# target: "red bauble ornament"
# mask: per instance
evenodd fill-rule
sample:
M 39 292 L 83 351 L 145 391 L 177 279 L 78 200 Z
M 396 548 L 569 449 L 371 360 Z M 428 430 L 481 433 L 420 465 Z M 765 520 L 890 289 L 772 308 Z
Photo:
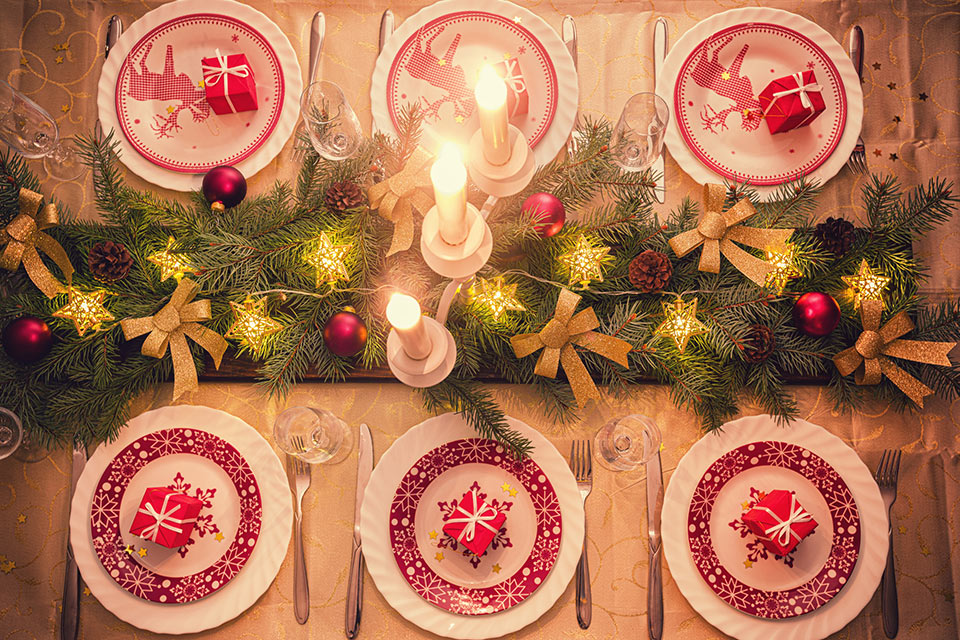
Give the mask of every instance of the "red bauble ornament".
M 240 203 L 245 197 L 247 188 L 246 181 L 242 173 L 232 166 L 222 165 L 210 169 L 203 178 L 201 191 L 209 203 L 220 202 L 227 208 L 233 207 Z
M 323 328 L 323 338 L 328 349 L 336 355 L 343 357 L 353 357 L 363 350 L 367 341 L 368 331 L 362 319 L 352 309 L 348 308 L 343 311 L 337 313 L 330 317 Z
M 9 323 L 3 331 L 2 340 L 3 348 L 10 358 L 21 364 L 29 364 L 41 359 L 49 353 L 53 342 L 53 335 L 48 325 L 38 318 L 31 316 L 23 316 Z
M 841 312 L 838 304 L 830 295 L 818 292 L 810 292 L 801 296 L 797 301 L 793 309 L 793 318 L 795 327 L 806 335 L 812 337 L 823 337 L 831 333 L 837 326 L 840 320 Z
M 532 214 L 536 222 L 535 227 L 540 237 L 547 238 L 556 235 L 562 228 L 565 221 L 565 211 L 563 203 L 552 194 L 541 192 L 530 195 L 523 203 L 522 212 Z

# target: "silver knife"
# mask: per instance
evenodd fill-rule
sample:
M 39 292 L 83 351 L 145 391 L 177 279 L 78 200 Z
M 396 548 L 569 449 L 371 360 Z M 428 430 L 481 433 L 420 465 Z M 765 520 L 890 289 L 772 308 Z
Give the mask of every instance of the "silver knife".
M 357 484 L 355 500 L 355 518 L 352 553 L 346 603 L 345 633 L 347 638 L 352 639 L 357 636 L 361 618 L 363 599 L 363 582 L 364 562 L 361 544 L 360 523 L 361 509 L 365 490 L 373 468 L 373 448 L 371 432 L 367 424 L 360 424 L 359 457 L 357 475 Z
M 393 13 L 390 9 L 386 9 L 382 15 L 379 32 L 378 53 L 382 51 L 387 41 L 393 33 L 395 26 L 395 18 Z
M 648 617 L 648 632 L 650 640 L 661 640 L 663 633 L 662 566 L 661 514 L 664 494 L 660 454 L 659 449 L 646 464 L 646 485 L 649 550 L 648 591 L 647 605 Z
M 308 84 L 315 82 L 316 78 L 316 74 L 319 67 L 319 61 L 323 46 L 325 35 L 325 14 L 319 11 L 315 13 L 312 21 L 310 39 L 310 48 L 308 74 Z
M 66 556 L 60 630 L 60 640 L 74 640 L 78 633 L 79 609 L 79 573 L 70 541 L 68 527 L 68 536 Z M 77 441 L 74 445 L 72 461 L 71 484 L 71 490 L 69 496 L 71 503 L 79 479 L 84 468 L 87 458 L 86 445 L 82 442 Z
M 110 51 L 116 43 L 122 33 L 123 29 L 122 21 L 118 15 L 114 14 L 109 20 L 105 39 L 104 54 L 105 59 L 108 58 Z M 102 129 L 99 117 L 95 124 L 95 133 L 98 138 L 102 136 Z
M 667 50 L 667 23 L 663 17 L 657 19 L 654 31 L 654 80 L 655 84 L 661 73 Z M 662 204 L 665 200 L 664 165 L 664 150 L 655 160 L 651 167 L 651 171 L 658 176 L 654 190 L 654 195 L 657 201 Z

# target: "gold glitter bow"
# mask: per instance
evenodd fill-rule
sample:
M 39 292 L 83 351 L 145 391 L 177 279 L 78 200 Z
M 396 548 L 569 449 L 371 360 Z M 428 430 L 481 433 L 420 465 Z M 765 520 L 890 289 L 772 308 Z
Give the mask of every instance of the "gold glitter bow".
M 949 342 L 932 342 L 897 339 L 913 329 L 914 325 L 905 312 L 898 313 L 880 328 L 880 323 L 883 306 L 879 300 L 864 300 L 860 308 L 863 331 L 853 346 L 837 354 L 833 359 L 836 366 L 843 376 L 855 372 L 855 382 L 859 385 L 874 385 L 879 383 L 884 375 L 919 406 L 923 408 L 923 398 L 935 392 L 896 365 L 889 357 L 894 357 L 921 363 L 950 366 L 949 351 L 957 344 Z
M 196 389 L 198 385 L 197 373 L 186 338 L 190 337 L 210 354 L 218 368 L 228 345 L 221 335 L 197 323 L 212 319 L 210 300 L 191 301 L 197 293 L 199 286 L 185 277 L 180 281 L 169 302 L 155 315 L 142 318 L 128 318 L 121 321 L 121 326 L 127 341 L 149 332 L 140 351 L 145 355 L 156 358 L 163 358 L 169 346 L 174 369 L 174 381 L 173 400 L 185 392 Z
M 0 257 L 0 267 L 12 271 L 17 270 L 21 262 L 31 280 L 50 299 L 65 290 L 64 286 L 54 277 L 40 257 L 38 249 L 47 254 L 61 270 L 68 282 L 72 279 L 74 270 L 65 251 L 59 243 L 42 231 L 58 224 L 58 216 L 55 204 L 49 203 L 41 208 L 42 195 L 28 189 L 22 188 L 19 193 L 19 214 L 5 227 L 0 238 L 0 246 L 5 246 Z
M 394 233 L 386 255 L 390 255 L 410 248 L 413 238 L 414 228 L 412 212 L 414 207 L 424 214 L 432 207 L 432 201 L 429 195 L 419 188 L 431 186 L 428 167 L 433 158 L 423 147 L 417 147 L 402 170 L 393 176 L 368 188 L 368 196 L 371 207 L 377 209 L 380 216 L 394 223 Z
M 744 227 L 740 223 L 757 213 L 748 198 L 743 198 L 727 211 L 722 211 L 726 190 L 721 184 L 704 184 L 703 201 L 704 212 L 696 228 L 679 234 L 669 240 L 669 244 L 678 257 L 683 257 L 703 244 L 698 270 L 719 274 L 721 253 L 740 271 L 759 286 L 764 286 L 768 273 L 774 268 L 770 264 L 741 249 L 734 242 L 761 249 L 783 245 L 793 233 L 794 229 L 771 229 Z
M 595 384 L 576 351 L 574 344 L 592 351 L 625 367 L 629 366 L 627 356 L 633 347 L 625 340 L 592 331 L 600 325 L 592 306 L 573 314 L 582 297 L 566 289 L 562 289 L 559 295 L 554 316 L 539 333 L 530 333 L 512 336 L 511 343 L 517 357 L 521 358 L 543 349 L 536 364 L 535 374 L 555 379 L 560 363 L 566 373 L 578 404 L 582 408 L 588 400 L 598 398 L 599 394 Z

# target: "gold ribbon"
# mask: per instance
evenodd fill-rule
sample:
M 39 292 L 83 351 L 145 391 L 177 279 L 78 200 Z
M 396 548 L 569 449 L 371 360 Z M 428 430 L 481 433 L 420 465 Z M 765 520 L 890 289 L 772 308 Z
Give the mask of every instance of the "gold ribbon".
M 58 224 L 58 216 L 55 204 L 49 203 L 41 208 L 42 195 L 29 189 L 21 188 L 19 194 L 19 213 L 4 229 L 0 238 L 0 246 L 5 247 L 0 255 L 0 267 L 15 272 L 21 263 L 32 281 L 49 299 L 66 290 L 54 276 L 40 258 L 38 249 L 48 255 L 61 270 L 68 282 L 72 279 L 74 270 L 65 251 L 59 243 L 42 231 Z
M 417 147 L 402 170 L 393 176 L 368 188 L 368 196 L 371 207 L 377 209 L 380 216 L 394 223 L 394 232 L 387 256 L 410 248 L 413 238 L 414 228 L 412 211 L 414 207 L 424 214 L 432 207 L 432 198 L 419 188 L 431 186 L 428 165 L 433 159 L 431 155 L 421 147 Z
M 863 300 L 860 308 L 863 331 L 853 346 L 837 354 L 833 360 L 841 375 L 848 375 L 855 372 L 855 382 L 859 385 L 877 385 L 885 375 L 918 406 L 923 408 L 923 398 L 935 392 L 908 373 L 899 368 L 889 357 L 894 357 L 921 363 L 948 366 L 952 365 L 947 353 L 956 346 L 956 342 L 932 342 L 897 339 L 913 329 L 914 325 L 905 312 L 898 313 L 880 328 L 882 302 L 877 300 Z
M 211 355 L 218 369 L 228 344 L 222 336 L 198 323 L 212 318 L 210 301 L 206 299 L 193 301 L 199 287 L 191 280 L 185 278 L 180 281 L 169 302 L 155 315 L 142 318 L 128 318 L 121 321 L 121 326 L 127 341 L 149 332 L 140 352 L 149 357 L 162 358 L 169 347 L 174 369 L 174 382 L 173 399 L 198 387 L 198 377 L 186 338 L 190 337 Z
M 566 373 L 578 405 L 582 408 L 588 400 L 600 397 L 597 388 L 573 345 L 579 345 L 619 364 L 625 368 L 629 366 L 627 356 L 633 347 L 625 340 L 592 331 L 600 325 L 592 306 L 573 314 L 582 297 L 566 289 L 561 289 L 554 316 L 539 333 L 530 333 L 512 336 L 511 343 L 517 357 L 521 358 L 543 349 L 536 364 L 535 374 L 555 379 L 560 363 Z
M 794 229 L 770 229 L 746 227 L 739 224 L 757 213 L 748 198 L 743 198 L 727 211 L 722 211 L 726 190 L 721 184 L 704 184 L 703 201 L 704 212 L 696 228 L 679 234 L 669 240 L 669 244 L 678 257 L 683 257 L 703 244 L 698 270 L 719 274 L 721 254 L 741 272 L 759 286 L 763 286 L 773 266 L 738 247 L 734 242 L 760 249 L 783 245 L 793 233 Z

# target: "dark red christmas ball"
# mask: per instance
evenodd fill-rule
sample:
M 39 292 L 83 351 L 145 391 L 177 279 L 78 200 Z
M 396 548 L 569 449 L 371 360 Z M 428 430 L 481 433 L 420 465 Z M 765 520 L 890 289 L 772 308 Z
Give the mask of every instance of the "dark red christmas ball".
M 841 317 L 841 312 L 838 304 L 830 295 L 818 292 L 808 292 L 798 299 L 793 309 L 793 318 L 795 327 L 807 336 L 814 337 L 823 337 L 831 333 L 837 326 Z
M 348 308 L 343 311 L 337 313 L 330 317 L 323 328 L 323 340 L 330 351 L 339 356 L 344 357 L 355 356 L 363 350 L 367 341 L 368 332 L 365 324 L 359 315 Z
M 522 212 L 531 214 L 537 222 L 535 227 L 540 237 L 547 238 L 556 235 L 563 227 L 565 220 L 565 211 L 563 203 L 552 194 L 541 192 L 530 195 L 524 202 L 522 208 Z
M 204 176 L 201 189 L 204 196 L 209 203 L 220 202 L 227 208 L 233 207 L 240 203 L 245 197 L 247 188 L 246 181 L 242 173 L 232 166 L 222 165 L 210 169 Z
M 38 318 L 31 316 L 24 316 L 10 322 L 4 329 L 2 339 L 3 348 L 10 358 L 21 364 L 29 364 L 41 359 L 49 353 L 53 343 L 53 335 L 48 325 Z

